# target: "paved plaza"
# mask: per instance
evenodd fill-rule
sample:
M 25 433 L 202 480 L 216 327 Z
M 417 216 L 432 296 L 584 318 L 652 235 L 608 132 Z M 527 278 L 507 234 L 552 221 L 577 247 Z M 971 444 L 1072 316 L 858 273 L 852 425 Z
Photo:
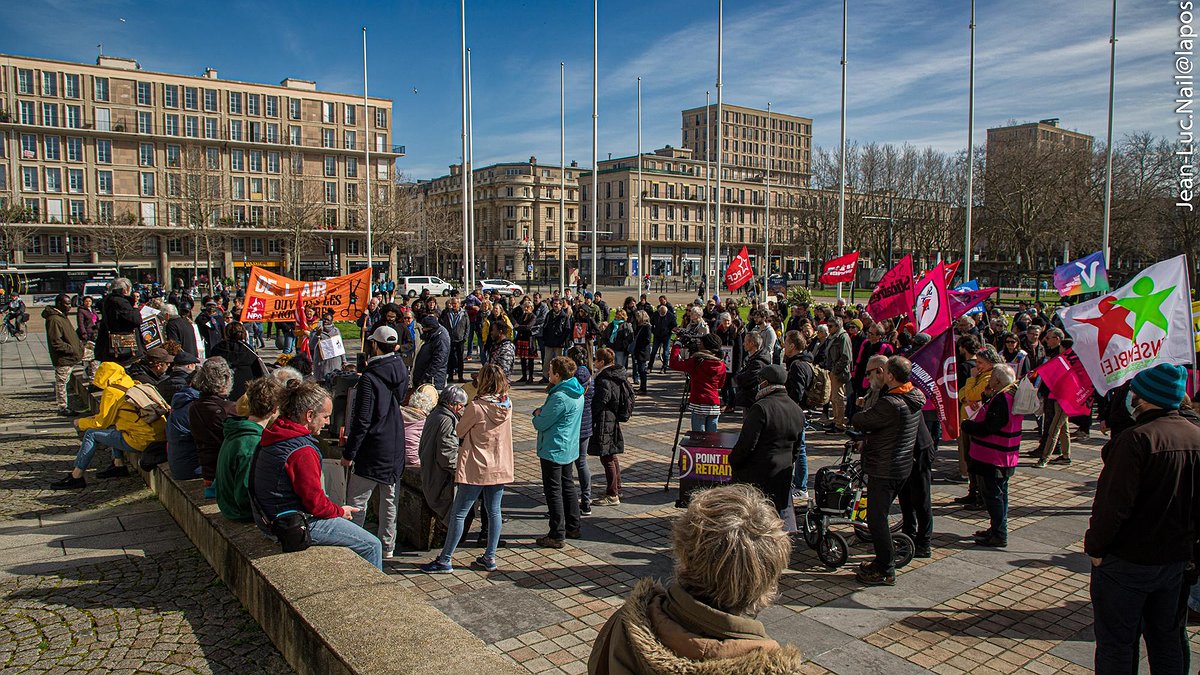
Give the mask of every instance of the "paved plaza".
M 47 361 L 40 334 L 25 342 L 0 345 L 0 556 L 0 671 L 287 672 L 286 663 L 138 478 L 93 481 L 81 492 L 50 492 L 46 483 L 68 469 L 77 446 L 73 430 L 52 412 Z M 1075 446 L 1073 465 L 1035 469 L 1026 458 L 1012 481 L 1009 548 L 984 550 L 971 544 L 970 533 L 985 526 L 986 514 L 950 504 L 966 488 L 946 482 L 954 449 L 944 445 L 934 475 L 935 555 L 899 570 L 895 588 L 862 588 L 854 579 L 852 567 L 870 555 L 869 545 L 854 542 L 847 566 L 831 571 L 799 540 L 776 604 L 760 615 L 774 638 L 795 644 L 805 653 L 807 673 L 1090 672 L 1093 648 L 1087 560 L 1081 546 L 1100 464 L 1100 436 Z M 433 553 L 402 553 L 385 565 L 393 579 L 427 597 L 433 605 L 531 673 L 583 673 L 594 636 L 639 578 L 670 576 L 668 536 L 677 493 L 664 491 L 683 378 L 656 375 L 625 430 L 627 450 L 621 457 L 624 491 L 620 507 L 598 507 L 584 521 L 582 540 L 569 540 L 563 550 L 538 549 L 532 541 L 547 530 L 530 413 L 545 398 L 542 388 L 514 389 L 517 479 L 504 496 L 505 523 L 498 572 L 486 573 L 469 567 L 478 549 L 459 549 L 453 575 L 424 575 L 415 568 Z M 812 471 L 841 455 L 839 438 L 819 433 L 808 438 Z M 602 492 L 603 475 L 594 457 L 595 494 Z M 1192 633 L 1193 663 L 1200 662 L 1200 640 Z M 381 620 L 403 621 L 403 607 Z

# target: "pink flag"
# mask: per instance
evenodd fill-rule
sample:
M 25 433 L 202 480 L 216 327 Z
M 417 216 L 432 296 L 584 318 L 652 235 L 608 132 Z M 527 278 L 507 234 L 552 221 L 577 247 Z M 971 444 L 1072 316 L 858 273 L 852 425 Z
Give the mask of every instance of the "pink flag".
M 940 262 L 937 266 L 927 272 L 916 285 L 915 298 L 914 321 L 918 331 L 935 337 L 951 327 L 950 305 L 947 293 L 945 264 Z
M 999 287 L 990 287 L 985 289 L 956 291 L 954 290 L 948 291 L 948 296 L 950 304 L 950 314 L 951 322 L 964 315 L 971 309 L 999 290 Z
M 905 255 L 896 266 L 886 272 L 874 290 L 866 307 L 868 313 L 873 319 L 878 320 L 893 318 L 910 312 L 915 302 L 912 261 L 911 255 Z
M 1082 364 L 1071 349 L 1067 349 L 1059 356 L 1049 360 L 1033 371 L 1034 375 L 1040 377 L 1050 390 L 1052 396 L 1059 404 L 1068 416 L 1088 415 L 1091 411 L 1090 400 L 1093 390 L 1090 379 Z
M 958 437 L 959 427 L 957 393 L 957 379 L 956 346 L 953 332 L 944 330 L 940 335 L 911 355 L 912 370 L 911 375 L 911 383 L 924 393 L 928 401 L 927 406 L 935 410 L 941 423 L 943 440 L 953 440 Z

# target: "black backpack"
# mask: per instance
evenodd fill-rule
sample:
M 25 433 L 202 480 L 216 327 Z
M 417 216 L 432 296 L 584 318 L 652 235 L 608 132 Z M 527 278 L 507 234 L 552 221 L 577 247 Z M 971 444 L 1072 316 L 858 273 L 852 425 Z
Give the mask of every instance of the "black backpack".
M 634 409 L 636 395 L 629 381 L 622 379 L 621 384 L 622 395 L 617 408 L 616 415 L 618 422 L 625 422 L 631 419 Z

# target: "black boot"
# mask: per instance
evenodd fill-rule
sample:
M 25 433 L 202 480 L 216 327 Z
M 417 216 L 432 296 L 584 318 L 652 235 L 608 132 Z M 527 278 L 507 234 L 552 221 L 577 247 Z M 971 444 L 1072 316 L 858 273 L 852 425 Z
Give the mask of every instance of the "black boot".
M 77 489 L 86 487 L 86 482 L 83 476 L 77 478 L 69 473 L 65 478 L 51 482 L 49 487 L 56 490 L 67 489 Z

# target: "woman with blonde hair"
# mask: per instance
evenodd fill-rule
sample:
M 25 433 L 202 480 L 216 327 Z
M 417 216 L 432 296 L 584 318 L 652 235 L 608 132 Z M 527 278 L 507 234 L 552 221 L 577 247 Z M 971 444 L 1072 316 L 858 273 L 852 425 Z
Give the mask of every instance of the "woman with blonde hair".
M 693 496 L 685 513 L 675 521 L 672 531 L 672 545 L 675 561 L 672 586 L 665 587 L 655 579 L 642 579 L 631 593 L 624 606 L 611 617 L 598 634 L 589 659 L 588 672 L 592 675 L 666 674 L 688 672 L 783 674 L 800 672 L 802 657 L 796 646 L 783 646 L 769 637 L 763 624 L 753 617 L 770 605 L 778 590 L 778 581 L 789 561 L 792 544 L 772 503 L 751 485 L 732 485 L 708 489 Z
M 487 541 L 485 553 L 474 562 L 488 572 L 497 569 L 495 557 L 502 526 L 501 503 L 505 485 L 514 481 L 512 427 L 512 405 L 508 396 L 509 384 L 506 374 L 497 366 L 489 363 L 483 366 L 478 374 L 476 394 L 464 410 L 456 426 L 456 433 L 462 441 L 455 474 L 455 493 L 444 546 L 438 557 L 419 568 L 426 573 L 448 573 L 453 571 L 452 555 L 463 533 L 466 517 L 475 501 L 482 497 L 487 520 Z

